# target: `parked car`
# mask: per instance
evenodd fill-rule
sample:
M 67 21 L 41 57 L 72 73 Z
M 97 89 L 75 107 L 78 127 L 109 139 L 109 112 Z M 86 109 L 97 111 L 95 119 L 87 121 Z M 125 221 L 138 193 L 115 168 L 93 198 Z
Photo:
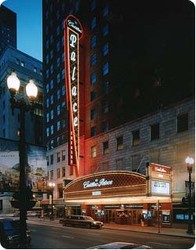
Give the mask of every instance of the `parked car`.
M 62 218 L 58 221 L 64 226 L 75 226 L 91 228 L 96 228 L 101 229 L 103 225 L 103 222 L 94 220 L 93 218 L 89 216 L 79 215 L 69 215 L 62 219 Z
M 1 245 L 5 248 L 19 248 L 20 246 L 20 220 L 17 218 L 0 218 L 0 241 Z M 26 233 L 26 243 L 29 247 L 31 240 L 30 230 L 27 230 Z
M 149 246 L 135 243 L 125 242 L 113 242 L 105 244 L 90 247 L 87 249 L 153 249 Z

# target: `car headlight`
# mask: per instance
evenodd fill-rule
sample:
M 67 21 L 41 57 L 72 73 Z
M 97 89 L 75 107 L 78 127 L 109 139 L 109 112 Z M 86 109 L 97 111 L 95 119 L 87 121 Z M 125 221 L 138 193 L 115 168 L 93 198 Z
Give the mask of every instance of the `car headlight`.
M 11 241 L 13 240 L 13 237 L 12 236 L 8 236 L 8 240 Z

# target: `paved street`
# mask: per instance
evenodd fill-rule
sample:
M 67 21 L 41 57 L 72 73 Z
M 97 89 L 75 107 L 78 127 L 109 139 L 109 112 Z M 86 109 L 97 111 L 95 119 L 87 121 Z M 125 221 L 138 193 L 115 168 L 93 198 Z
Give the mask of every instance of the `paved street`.
M 105 225 L 102 230 L 69 227 L 65 227 L 58 223 L 58 221 L 52 221 L 46 220 L 42 221 L 38 219 L 28 219 L 28 225 L 32 232 L 32 240 L 31 249 L 57 249 L 84 249 L 94 245 L 112 242 L 113 241 L 120 241 L 137 242 L 148 245 L 155 249 L 186 249 L 191 248 L 194 244 L 194 236 L 184 236 L 171 235 L 162 233 L 152 232 L 149 228 L 149 232 L 145 232 L 143 228 L 140 227 L 141 232 L 138 227 L 133 228 L 122 226 L 115 227 L 111 225 Z

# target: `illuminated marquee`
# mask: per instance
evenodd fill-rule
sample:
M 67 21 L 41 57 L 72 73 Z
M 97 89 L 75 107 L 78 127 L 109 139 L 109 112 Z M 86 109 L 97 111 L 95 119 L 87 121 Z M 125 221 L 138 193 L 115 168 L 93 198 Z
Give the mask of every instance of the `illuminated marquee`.
M 76 166 L 76 170 L 78 171 L 79 165 L 79 40 L 82 35 L 82 28 L 80 23 L 76 17 L 71 15 L 66 18 L 65 23 L 64 42 L 65 63 L 66 83 L 66 97 L 67 105 L 69 116 L 69 136 L 68 145 L 69 151 L 68 164 L 71 166 Z

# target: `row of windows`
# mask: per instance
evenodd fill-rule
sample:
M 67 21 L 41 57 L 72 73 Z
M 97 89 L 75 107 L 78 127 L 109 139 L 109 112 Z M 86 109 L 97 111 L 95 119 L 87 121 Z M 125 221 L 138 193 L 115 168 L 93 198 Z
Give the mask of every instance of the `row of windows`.
M 57 152 L 56 155 L 56 163 L 58 163 L 62 161 L 65 161 L 66 157 L 66 151 L 64 150 L 60 151 L 62 152 Z M 51 154 L 49 158 L 47 155 L 47 166 L 52 165 L 55 163 L 54 160 L 54 154 Z
M 57 132 L 61 130 L 61 129 L 65 129 L 66 127 L 66 120 L 64 119 L 60 120 L 59 119 L 56 123 L 56 129 L 54 125 L 50 125 L 52 126 L 46 128 L 46 135 L 48 138 L 51 134 L 52 136 L 57 130 Z
M 106 101 L 105 100 L 102 104 L 101 108 L 101 112 L 104 113 L 108 113 L 109 111 L 109 103 Z M 94 108 L 92 108 L 90 112 L 90 119 L 92 120 L 96 119 L 97 115 L 97 110 Z
M 109 73 L 109 63 L 108 62 L 104 64 L 102 68 L 102 75 L 105 76 Z M 93 71 L 90 75 L 90 82 L 91 84 L 95 84 L 97 81 L 97 74 L 94 72 Z
M 65 101 L 61 102 L 63 103 L 57 105 L 56 110 L 52 109 L 51 108 L 50 112 L 47 112 L 46 115 L 46 123 L 50 122 L 49 121 L 54 119 L 55 113 L 58 117 L 62 112 L 65 114 Z
M 66 176 L 66 172 L 65 167 L 61 167 L 63 168 L 57 168 L 56 171 L 56 179 L 54 176 L 54 170 L 49 170 L 51 171 L 47 174 L 50 175 L 48 177 L 50 180 L 57 179 L 61 178 Z
M 61 135 L 56 137 L 47 142 L 47 150 L 50 150 L 55 148 L 53 147 L 57 147 L 65 143 L 67 138 L 65 134 L 63 134 Z
M 16 64 L 21 66 L 22 67 L 26 67 L 26 63 L 24 61 L 17 58 L 16 59 Z M 33 72 L 38 73 L 42 76 L 43 73 L 42 70 L 41 70 L 34 66 L 33 71 Z
M 90 65 L 92 66 L 96 65 L 97 61 L 97 57 L 96 53 L 93 53 L 90 58 Z M 109 46 L 107 42 L 103 47 L 102 51 L 103 55 L 104 56 L 108 55 L 109 51 Z
M 66 92 L 65 91 L 65 87 L 63 84 L 62 88 L 57 90 L 56 95 L 56 100 L 60 100 L 62 98 L 60 97 L 65 97 Z M 54 94 L 50 95 L 46 100 L 46 108 L 49 108 L 51 104 L 52 106 L 54 103 Z
M 182 114 L 177 117 L 177 133 L 182 132 L 188 130 L 188 113 L 184 113 L 186 114 Z M 156 140 L 160 138 L 160 125 L 159 123 L 155 123 L 155 124 L 150 125 L 150 131 L 151 141 Z M 132 131 L 132 146 L 135 146 L 140 144 L 140 130 L 134 130 L 136 131 Z M 124 144 L 123 140 L 124 140 L 123 136 L 120 136 L 116 138 L 116 151 L 121 150 L 124 148 Z M 106 141 L 102 143 L 102 151 L 103 155 L 109 153 L 109 141 Z M 91 158 L 93 158 L 97 156 L 97 148 L 96 146 L 92 146 L 91 149 Z

